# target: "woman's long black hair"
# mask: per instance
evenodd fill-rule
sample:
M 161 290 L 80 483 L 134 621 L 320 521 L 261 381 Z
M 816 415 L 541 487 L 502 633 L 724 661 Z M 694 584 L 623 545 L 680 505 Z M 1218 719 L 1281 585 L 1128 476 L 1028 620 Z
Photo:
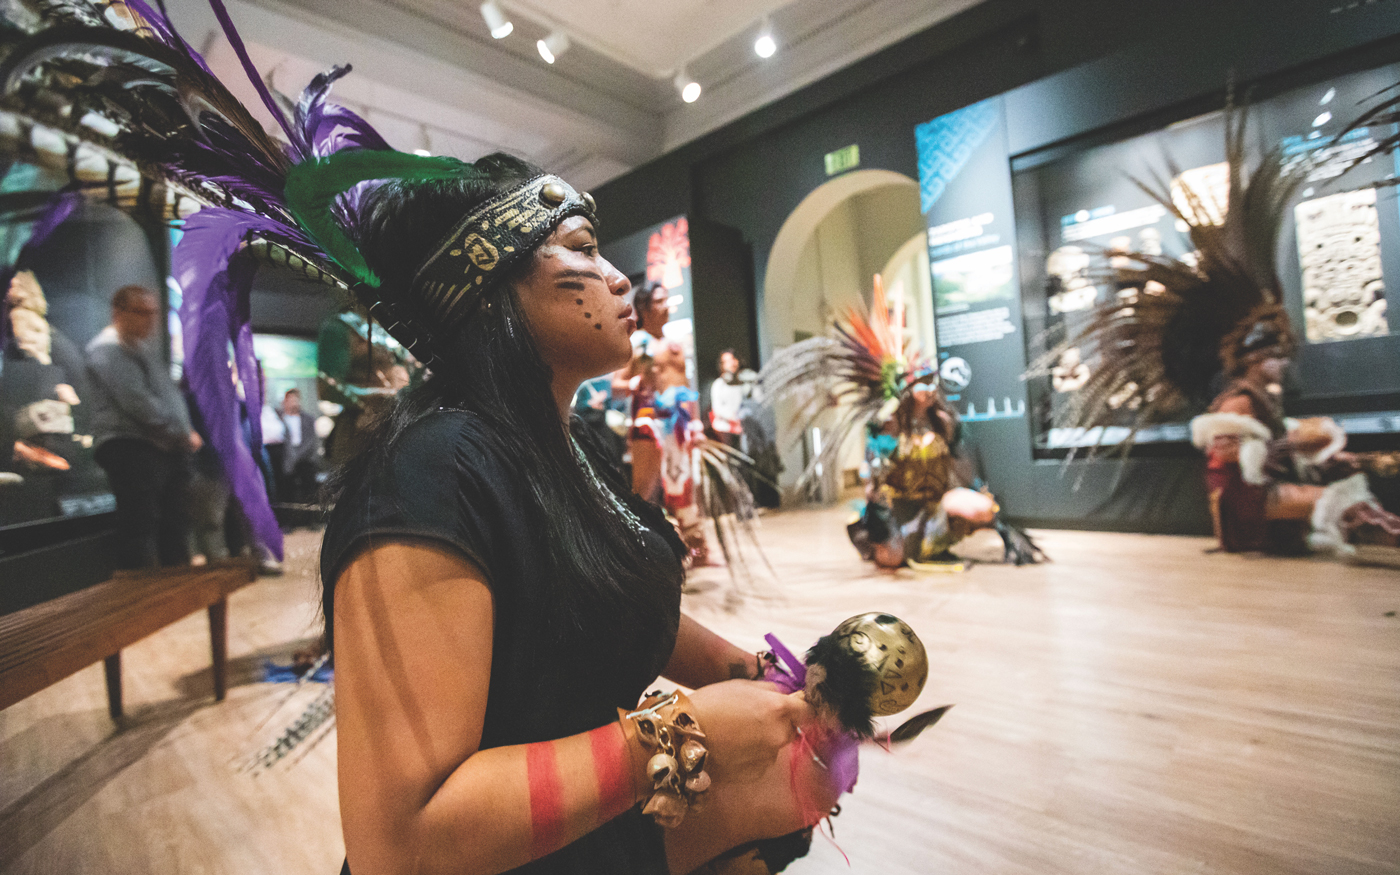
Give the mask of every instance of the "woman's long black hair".
M 347 464 L 331 484 L 332 501 L 343 487 L 386 466 L 395 441 L 418 419 L 442 407 L 471 411 L 502 439 L 498 443 L 520 475 L 551 572 L 553 616 L 540 618 L 556 630 L 640 623 L 663 639 L 671 634 L 661 619 L 675 612 L 674 591 L 662 582 L 675 572 L 684 548 L 661 514 L 633 497 L 614 466 L 582 427 L 571 429 L 595 471 L 647 526 L 665 536 L 675 555 L 662 562 L 644 549 L 636 531 L 578 462 L 552 392 L 550 369 L 540 356 L 510 277 L 485 294 L 491 306 L 476 313 L 452 336 L 436 339 L 433 376 L 399 398 L 390 414 L 375 426 L 364 451 Z M 543 171 L 510 155 L 496 154 L 475 162 L 479 178 L 421 183 L 389 182 L 365 194 L 352 235 L 388 292 L 406 290 L 419 266 L 459 220 L 474 207 L 539 175 Z M 333 618 L 326 612 L 328 639 Z

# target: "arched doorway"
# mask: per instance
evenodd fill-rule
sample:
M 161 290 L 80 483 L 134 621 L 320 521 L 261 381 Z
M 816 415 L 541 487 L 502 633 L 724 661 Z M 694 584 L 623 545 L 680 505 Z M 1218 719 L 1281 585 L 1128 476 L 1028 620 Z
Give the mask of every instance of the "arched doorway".
M 765 359 L 776 349 L 827 331 L 831 321 L 849 306 L 870 302 L 876 272 L 885 276 L 887 293 L 905 305 L 907 334 L 931 354 L 934 342 L 932 304 L 924 221 L 921 214 L 917 181 L 907 176 L 888 170 L 860 170 L 835 178 L 812 191 L 783 223 L 772 248 L 765 275 L 760 346 Z M 814 438 L 810 433 L 800 441 L 785 432 L 787 417 L 778 410 L 780 445 L 786 448 L 781 484 L 787 501 L 795 499 L 794 485 L 805 465 L 804 457 Z M 853 439 L 843 452 L 841 471 L 828 472 L 820 497 L 833 500 L 861 462 L 862 446 Z

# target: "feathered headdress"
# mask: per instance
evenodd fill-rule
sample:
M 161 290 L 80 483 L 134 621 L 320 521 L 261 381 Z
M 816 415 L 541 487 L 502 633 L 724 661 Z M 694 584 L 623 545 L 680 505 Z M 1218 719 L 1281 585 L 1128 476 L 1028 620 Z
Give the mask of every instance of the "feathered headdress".
M 423 320 L 376 292 L 378 282 L 342 228 L 357 206 L 357 185 L 372 180 L 462 179 L 476 174 L 471 165 L 452 159 L 395 152 L 363 118 L 328 101 L 330 88 L 351 69 L 339 66 L 315 78 L 290 109 L 263 84 L 221 0 L 209 0 L 226 37 L 286 141 L 276 141 L 212 73 L 205 61 L 178 36 L 165 14 L 141 0 L 51 0 L 39 11 L 0 32 L 0 156 L 42 167 L 70 187 L 79 186 L 120 208 L 162 221 L 185 219 L 182 238 L 172 254 L 172 274 L 183 291 L 181 310 L 187 379 L 235 493 L 259 538 L 280 557 L 281 535 L 250 447 L 243 437 L 239 403 L 228 369 L 230 348 L 244 388 L 253 447 L 260 446 L 261 387 L 256 379 L 249 308 L 251 286 L 259 262 L 353 293 L 398 339 L 426 361 L 432 354 L 421 344 Z M 570 210 L 591 213 L 591 201 L 562 185 L 557 201 L 546 190 L 533 212 L 548 217 Z M 468 252 L 479 269 L 478 252 Z
M 1341 142 L 1354 132 L 1364 128 L 1375 128 L 1387 132 L 1373 146 L 1351 160 L 1346 167 L 1347 172 L 1377 156 L 1395 153 L 1400 147 L 1400 82 L 1375 93 L 1367 100 L 1372 104 L 1365 109 L 1334 138 L 1333 142 Z M 1394 187 L 1400 184 L 1400 175 L 1392 175 L 1387 179 L 1373 183 L 1369 187 Z
M 830 471 L 849 435 L 873 420 L 883 420 L 893 413 L 905 391 L 917 382 L 932 381 L 933 375 L 920 354 L 903 337 L 902 325 L 891 319 L 881 277 L 876 274 L 871 308 L 868 315 L 860 308 L 850 306 L 832 326 L 832 335 L 809 338 L 779 351 L 766 364 L 760 377 L 766 396 L 773 401 L 784 397 L 796 404 L 790 421 L 802 434 L 829 410 L 837 410 L 835 425 L 798 483 L 808 483 L 820 467 Z
M 1076 329 L 1030 367 L 1027 376 L 1045 376 L 1073 349 L 1092 373 L 1054 416 L 1055 426 L 1087 430 L 1127 425 L 1130 431 L 1120 450 L 1127 453 L 1139 428 L 1203 408 L 1219 388 L 1219 380 L 1255 354 L 1291 355 L 1295 342 L 1282 301 L 1280 284 L 1275 271 L 1275 254 L 1283 210 L 1307 172 L 1277 149 L 1271 151 L 1248 173 L 1245 146 L 1246 114 L 1227 110 L 1225 127 L 1228 186 L 1227 202 L 1181 178 L 1180 169 L 1168 162 L 1175 185 L 1160 177 L 1138 185 L 1186 227 L 1194 253 L 1181 259 L 1150 252 L 1113 252 L 1104 280 L 1120 291 L 1095 309 L 1086 325 Z

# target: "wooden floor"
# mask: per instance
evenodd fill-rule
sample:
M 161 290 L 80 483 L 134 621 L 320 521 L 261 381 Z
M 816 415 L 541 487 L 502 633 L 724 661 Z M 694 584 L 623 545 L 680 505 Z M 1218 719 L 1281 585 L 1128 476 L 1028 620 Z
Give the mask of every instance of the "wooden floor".
M 861 780 L 834 823 L 837 847 L 821 838 L 790 873 L 820 873 L 1370 873 L 1400 871 L 1400 572 L 1314 561 L 1207 555 L 1203 539 L 1059 532 L 1040 535 L 1055 563 L 1020 569 L 985 564 L 959 575 L 881 574 L 860 564 L 842 532 L 843 510 L 774 514 L 763 521 L 763 540 L 778 579 L 735 589 L 723 571 L 698 574 L 686 610 L 748 648 L 770 630 L 798 649 L 850 614 L 875 609 L 894 612 L 913 624 L 929 649 L 933 674 L 919 706 L 957 703 L 942 723 L 902 751 L 865 750 Z M 230 694 L 222 705 L 211 700 L 205 620 L 198 614 L 125 651 L 128 726 L 116 733 L 107 719 L 100 664 L 0 713 L 0 873 L 261 873 L 332 875 L 342 855 L 335 791 L 333 736 L 295 764 L 252 777 L 234 770 L 286 688 L 253 681 L 260 659 L 283 658 L 318 628 L 313 534 L 292 537 L 288 577 L 262 581 L 234 595 L 230 607 Z M 994 545 L 982 541 L 970 549 L 995 555 Z

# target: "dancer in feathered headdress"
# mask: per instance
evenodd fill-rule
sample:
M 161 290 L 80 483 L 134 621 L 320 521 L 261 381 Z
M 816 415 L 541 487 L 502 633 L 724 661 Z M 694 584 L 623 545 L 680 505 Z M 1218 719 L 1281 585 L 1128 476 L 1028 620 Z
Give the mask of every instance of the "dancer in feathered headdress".
M 1192 441 L 1208 455 L 1207 480 L 1216 532 L 1225 550 L 1300 551 L 1310 530 L 1314 546 L 1340 547 L 1357 540 L 1392 542 L 1400 532 L 1400 520 L 1385 512 L 1370 494 L 1351 457 L 1341 453 L 1346 437 L 1331 419 L 1289 420 L 1283 416 L 1279 384 L 1297 345 L 1274 267 L 1281 217 L 1308 170 L 1308 159 L 1292 159 L 1273 149 L 1250 168 L 1245 146 L 1246 113 L 1232 109 L 1225 115 L 1228 192 L 1224 203 L 1182 178 L 1175 165 L 1169 168 L 1177 183 L 1138 184 L 1186 227 L 1194 251 L 1181 259 L 1154 252 L 1112 252 L 1108 279 L 1119 292 L 1098 306 L 1089 321 L 1031 367 L 1031 376 L 1048 374 L 1067 353 L 1092 364 L 1091 375 L 1055 417 L 1057 426 L 1087 431 L 1127 425 L 1130 434 L 1119 450 L 1127 454 L 1140 427 L 1207 410 L 1192 421 Z
M 863 557 L 887 568 L 949 559 L 949 549 L 977 528 L 994 527 L 1005 541 L 1005 559 L 1019 565 L 1045 558 L 1027 535 L 1002 519 L 991 493 L 978 487 L 978 477 L 959 452 L 961 423 L 938 389 L 936 372 L 905 339 L 898 317 L 892 322 L 881 279 L 877 274 L 869 317 L 852 307 L 833 325 L 832 336 L 810 338 L 778 352 L 763 369 L 762 384 L 766 395 L 775 402 L 784 399 L 795 406 L 791 421 L 799 435 L 826 417 L 835 416 L 822 447 L 798 483 L 810 483 L 820 470 L 835 470 L 843 447 L 854 432 L 863 431 L 870 474 L 865 507 L 848 532 Z

